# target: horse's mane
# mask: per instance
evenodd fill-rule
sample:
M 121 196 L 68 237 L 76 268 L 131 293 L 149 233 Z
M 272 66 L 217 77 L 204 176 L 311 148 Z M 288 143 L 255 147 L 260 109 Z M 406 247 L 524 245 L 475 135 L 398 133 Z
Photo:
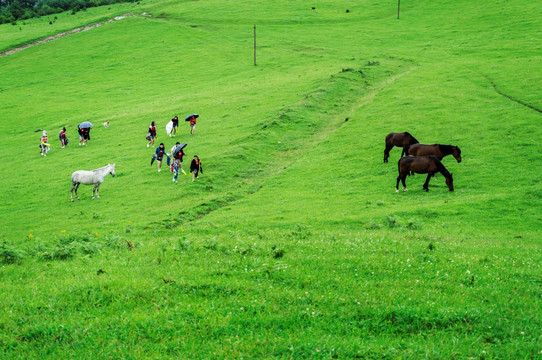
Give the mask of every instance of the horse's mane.
M 103 167 L 91 170 L 92 171 L 97 171 L 102 170 L 111 166 L 113 165 L 109 164 L 105 166 L 103 166 Z
M 449 172 L 442 163 L 436 156 L 431 156 L 435 162 L 437 168 L 440 173 L 442 173 L 447 179 L 450 175 L 450 173 Z
M 415 138 L 408 132 L 405 132 L 405 134 L 411 138 L 410 140 L 410 144 L 416 144 L 420 142 Z
M 440 150 L 442 154 L 449 154 L 453 153 L 453 146 L 451 145 L 446 145 L 438 144 Z

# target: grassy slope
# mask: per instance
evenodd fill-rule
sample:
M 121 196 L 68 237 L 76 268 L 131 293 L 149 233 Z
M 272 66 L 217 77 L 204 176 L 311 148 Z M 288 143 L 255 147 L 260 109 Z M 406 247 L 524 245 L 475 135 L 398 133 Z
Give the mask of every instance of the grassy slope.
M 140 8 L 134 4 L 116 4 L 105 7 L 91 8 L 85 11 L 75 13 L 67 12 L 36 18 L 29 19 L 22 21 L 18 21 L 16 25 L 2 26 L 0 41 L 0 52 L 47 37 L 83 26 L 96 23 L 100 23 L 111 19 L 117 16 L 129 13 L 137 14 L 141 13 Z
M 539 108 L 540 45 L 536 41 L 535 5 L 517 1 L 500 4 L 499 10 L 488 14 L 486 5 L 446 1 L 405 4 L 400 22 L 384 4 L 320 2 L 254 4 L 201 1 L 142 4 L 155 18 L 131 18 L 0 59 L 2 112 L 0 152 L 9 154 L 17 143 L 22 154 L 0 164 L 2 179 L 1 231 L 4 248 L 25 255 L 20 264 L 4 265 L 1 274 L 5 292 L 0 344 L 7 356 L 96 357 L 164 357 L 192 353 L 194 357 L 414 357 L 532 357 L 538 352 L 540 299 L 540 182 L 533 175 L 540 160 L 540 114 L 496 93 L 487 77 L 508 95 Z M 430 193 L 420 191 L 424 176 L 408 178 L 409 193 L 394 194 L 397 148 L 388 164 L 382 164 L 383 138 L 387 132 L 411 130 L 421 141 L 458 144 L 465 160 L 459 165 L 450 157 L 443 162 L 454 173 L 456 192 L 448 193 L 440 176 L 432 180 Z M 206 172 L 196 185 L 185 180 L 175 189 L 168 176 L 148 167 L 150 153 L 142 140 L 149 121 L 156 120 L 161 128 L 174 113 L 202 113 L 196 136 L 179 138 L 190 143 L 189 154 L 196 152 L 205 160 Z M 46 160 L 37 156 L 37 128 L 46 128 L 54 140 L 57 129 L 66 124 L 74 142 L 76 123 L 87 119 L 97 124 L 110 118 L 111 129 L 95 128 L 89 148 L 55 146 Z M 83 201 L 68 204 L 69 173 L 78 168 L 93 168 L 116 161 L 118 178 L 105 180 L 100 201 L 91 202 L 86 188 Z M 258 23 L 259 67 L 252 66 L 251 24 Z M 57 260 L 74 255 L 71 261 Z

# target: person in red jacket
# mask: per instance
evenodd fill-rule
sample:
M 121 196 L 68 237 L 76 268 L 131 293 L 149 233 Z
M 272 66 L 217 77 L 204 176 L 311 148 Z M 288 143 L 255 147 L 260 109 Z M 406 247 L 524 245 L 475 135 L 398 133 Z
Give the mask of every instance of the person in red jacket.
M 194 134 L 195 129 L 197 120 L 197 118 L 196 116 L 192 116 L 189 121 L 190 121 L 190 133 L 193 134 Z
M 150 126 L 149 127 L 147 138 L 149 140 L 149 144 L 148 142 L 147 147 L 154 146 L 154 141 L 156 137 L 156 130 L 155 123 L 156 122 L 152 121 Z
M 61 148 L 63 148 L 67 145 L 68 141 L 67 137 L 66 136 L 66 129 L 67 128 L 63 127 L 59 134 L 59 139 L 61 143 Z

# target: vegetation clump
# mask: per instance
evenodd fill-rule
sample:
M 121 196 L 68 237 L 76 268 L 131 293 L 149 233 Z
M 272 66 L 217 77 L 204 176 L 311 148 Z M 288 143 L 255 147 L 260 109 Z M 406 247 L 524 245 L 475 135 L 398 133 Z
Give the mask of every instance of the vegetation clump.
M 109 5 L 116 3 L 133 2 L 137 0 L 0 0 L 0 24 L 9 23 L 16 24 L 17 20 L 22 20 L 59 13 L 66 11 L 72 11 L 72 14 L 94 7 Z M 49 21 L 50 25 L 55 21 Z

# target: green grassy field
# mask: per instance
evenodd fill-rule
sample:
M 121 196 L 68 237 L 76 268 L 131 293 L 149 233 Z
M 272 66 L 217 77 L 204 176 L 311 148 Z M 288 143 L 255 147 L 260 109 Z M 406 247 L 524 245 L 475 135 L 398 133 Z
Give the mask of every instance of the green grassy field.
M 397 20 L 396 4 L 366 1 L 173 1 L 145 1 L 135 4 L 114 5 L 51 18 L 28 20 L 26 24 L 0 25 L 0 51 L 80 26 L 127 14 L 132 16 L 0 58 L 0 152 L 7 158 L 0 163 L 0 358 L 190 358 L 533 359 L 542 356 L 541 181 L 542 58 L 538 3 L 519 0 L 503 2 L 439 1 L 401 2 L 401 19 Z M 424 174 L 407 178 L 408 192 L 394 193 L 400 149 L 392 149 L 389 163 L 382 163 L 386 133 L 408 131 L 423 143 L 455 144 L 462 149 L 463 162 L 447 157 L 442 162 L 454 175 L 455 192 L 449 192 L 440 174 L 431 180 L 429 193 L 422 190 Z M 195 153 L 203 160 L 204 174 L 195 182 L 183 174 L 176 185 L 168 171 L 149 166 L 153 150 L 146 147 L 145 135 L 151 120 L 157 123 L 159 141 L 169 150 L 176 140 L 188 143 L 185 169 Z M 115 162 L 116 177 L 106 177 L 97 200 L 91 200 L 92 187 L 79 187 L 80 201 L 70 203 L 71 172 L 101 167 Z M 169 139 L 164 128 L 174 114 L 182 118 L 191 113 L 201 114 L 194 136 L 182 120 L 178 137 Z M 95 123 L 88 147 L 77 146 L 76 126 L 84 120 Z M 47 157 L 39 156 L 40 128 L 48 131 L 52 148 Z M 65 125 L 71 144 L 62 150 L 56 134 Z M 253 26 L 257 27 L 257 67 L 253 63 Z

